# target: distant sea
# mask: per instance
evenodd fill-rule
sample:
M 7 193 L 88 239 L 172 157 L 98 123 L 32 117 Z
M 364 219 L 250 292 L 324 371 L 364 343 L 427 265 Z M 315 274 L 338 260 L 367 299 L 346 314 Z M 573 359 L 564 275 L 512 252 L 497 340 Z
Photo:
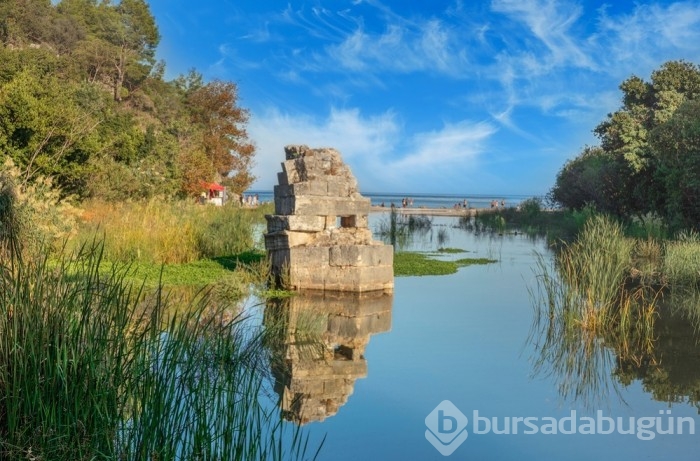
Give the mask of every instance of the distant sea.
M 462 204 L 464 200 L 467 200 L 469 206 L 473 208 L 489 208 L 492 200 L 505 201 L 506 206 L 516 206 L 523 201 L 533 196 L 531 195 L 501 195 L 467 194 L 460 195 L 454 194 L 427 194 L 405 193 L 362 193 L 363 196 L 370 198 L 372 206 L 378 206 L 383 204 L 388 207 L 393 203 L 400 208 L 403 198 L 413 199 L 413 208 L 451 208 L 457 203 Z M 245 196 L 257 194 L 260 202 L 271 202 L 274 198 L 272 191 L 251 190 L 245 193 Z

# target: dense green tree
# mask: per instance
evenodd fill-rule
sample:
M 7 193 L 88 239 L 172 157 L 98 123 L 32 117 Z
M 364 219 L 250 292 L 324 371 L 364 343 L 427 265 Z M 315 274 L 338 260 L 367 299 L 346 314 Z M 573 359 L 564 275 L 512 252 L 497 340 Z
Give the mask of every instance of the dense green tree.
M 619 208 L 620 199 L 619 195 L 626 192 L 619 187 L 616 179 L 622 175 L 621 170 L 624 166 L 600 147 L 585 147 L 581 154 L 564 165 L 558 174 L 550 195 L 553 199 L 564 206 L 575 209 L 579 209 L 590 204 L 595 206 L 598 210 L 614 214 L 621 214 L 624 210 Z
M 245 130 L 249 112 L 239 106 L 236 84 L 220 81 L 208 82 L 195 70 L 170 82 L 164 80 L 165 62 L 155 62 L 155 51 L 160 39 L 157 26 L 145 0 L 0 0 L 0 160 L 10 157 L 21 171 L 23 180 L 29 182 L 41 176 L 51 176 L 64 194 L 90 195 L 112 200 L 134 199 L 158 195 L 199 194 L 202 181 L 223 180 L 235 191 L 245 190 L 254 181 L 250 171 L 255 150 Z
M 642 216 L 651 212 L 670 218 L 673 214 L 675 223 L 689 223 L 693 220 L 688 215 L 681 219 L 678 214 L 691 212 L 687 206 L 680 206 L 678 197 L 688 193 L 679 190 L 681 183 L 671 179 L 670 172 L 679 170 L 667 160 L 670 142 L 662 142 L 662 133 L 678 130 L 678 120 L 667 126 L 685 102 L 700 99 L 700 68 L 694 64 L 683 61 L 669 61 L 653 72 L 649 83 L 634 75 L 620 84 L 622 95 L 622 105 L 619 110 L 610 114 L 593 130 L 600 140 L 599 150 L 592 156 L 588 147 L 578 157 L 565 165 L 560 172 L 551 195 L 563 205 L 576 208 L 589 200 L 600 209 L 623 216 L 637 215 Z M 590 184 L 599 185 L 594 192 Z M 686 168 L 691 171 L 692 164 L 685 164 Z M 669 207 L 676 207 L 672 214 Z
M 700 99 L 685 102 L 673 114 L 670 119 L 653 130 L 650 134 L 650 144 L 657 161 L 657 176 L 664 186 L 666 192 L 663 213 L 673 227 L 684 228 L 700 227 Z
M 74 64 L 81 68 L 90 81 L 101 81 L 110 85 L 115 100 L 120 101 L 124 98 L 123 87 L 126 85 L 130 91 L 138 87 L 148 76 L 155 63 L 155 51 L 160 39 L 158 29 L 147 3 L 143 0 L 122 0 L 115 4 L 108 1 L 82 0 L 63 0 L 56 8 L 67 20 L 71 20 L 84 30 L 84 38 L 73 46 Z
M 37 45 L 46 42 L 51 29 L 51 23 L 55 16 L 50 0 L 3 0 L 0 4 L 0 37 L 5 44 L 19 47 L 26 45 Z
M 23 181 L 27 182 L 35 179 L 39 176 L 52 176 L 57 178 L 59 186 L 63 187 L 69 194 L 77 192 L 82 188 L 87 172 L 85 168 L 91 150 L 82 148 L 89 144 L 99 121 L 90 113 L 76 103 L 76 87 L 60 82 L 53 76 L 40 77 L 30 70 L 24 70 L 14 76 L 12 80 L 0 88 L 0 152 L 12 158 L 15 163 L 23 171 Z

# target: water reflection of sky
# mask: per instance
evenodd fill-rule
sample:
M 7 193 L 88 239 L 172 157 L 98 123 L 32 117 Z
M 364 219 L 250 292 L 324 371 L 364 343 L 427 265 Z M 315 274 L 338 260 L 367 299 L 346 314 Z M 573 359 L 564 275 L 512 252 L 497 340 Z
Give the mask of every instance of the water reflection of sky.
M 305 426 L 314 441 L 326 436 L 320 460 L 382 460 L 445 459 L 425 439 L 425 418 L 442 400 L 451 400 L 471 421 L 473 410 L 490 417 L 565 417 L 573 408 L 582 416 L 596 413 L 582 404 L 561 399 L 553 376 L 533 375 L 532 363 L 537 358 L 528 337 L 533 318 L 533 307 L 527 288 L 535 285 L 534 252 L 547 252 L 544 242 L 534 242 L 523 236 L 477 236 L 452 227 L 449 218 L 435 218 L 434 223 L 449 228 L 449 241 L 444 245 L 469 251 L 457 257 L 487 257 L 500 260 L 493 265 L 463 267 L 456 274 L 436 277 L 396 277 L 391 331 L 373 336 L 365 351 L 368 370 L 367 378 L 356 380 L 353 393 L 338 413 L 322 422 Z M 700 436 L 657 436 L 655 440 L 641 442 L 633 435 L 517 435 L 471 434 L 451 459 L 586 459 L 697 459 Z M 626 404 L 613 396 L 602 410 L 611 416 L 658 416 L 660 410 L 672 409 L 674 416 L 697 416 L 696 410 L 688 404 L 670 404 L 654 401 L 637 380 L 621 391 Z M 421 250 L 432 251 L 438 248 L 434 239 L 416 243 Z

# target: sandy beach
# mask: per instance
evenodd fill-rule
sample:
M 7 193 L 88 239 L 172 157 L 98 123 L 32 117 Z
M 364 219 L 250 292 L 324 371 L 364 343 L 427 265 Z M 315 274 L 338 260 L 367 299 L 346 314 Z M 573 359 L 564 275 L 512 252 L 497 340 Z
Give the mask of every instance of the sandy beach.
M 501 208 L 471 208 L 467 209 L 461 208 L 440 208 L 410 207 L 395 207 L 397 213 L 405 215 L 447 216 L 452 216 L 456 217 L 467 216 L 473 216 L 479 213 L 488 213 L 497 211 Z M 371 212 L 384 213 L 389 213 L 392 207 L 371 206 Z

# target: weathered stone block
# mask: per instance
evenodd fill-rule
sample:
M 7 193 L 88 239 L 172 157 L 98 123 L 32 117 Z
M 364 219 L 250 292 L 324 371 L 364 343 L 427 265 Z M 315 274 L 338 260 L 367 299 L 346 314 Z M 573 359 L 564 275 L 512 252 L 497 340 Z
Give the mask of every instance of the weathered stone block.
M 279 172 L 278 174 L 277 172 L 278 184 L 281 185 L 288 185 L 289 183 L 287 175 L 285 172 Z
M 393 266 L 393 247 L 386 245 L 340 245 L 331 247 L 329 264 L 332 266 L 373 266 L 386 265 Z
M 358 193 L 356 180 L 338 152 L 330 148 L 311 149 L 306 146 L 285 146 L 286 159 L 282 164 L 282 172 L 278 174 L 278 184 L 275 188 L 275 216 L 267 217 L 268 231 L 265 240 L 275 274 L 284 279 L 296 289 L 313 289 L 358 292 L 377 290 L 391 290 L 393 286 L 393 251 L 391 247 L 379 244 L 375 245 L 369 228 L 367 216 L 370 208 L 370 200 Z M 375 281 L 371 277 L 381 277 Z
M 328 196 L 327 187 L 327 181 L 319 180 L 315 180 L 313 181 L 301 182 L 293 184 L 283 185 L 278 185 L 274 186 L 274 194 L 275 198 L 279 197 L 320 196 Z
M 321 216 L 283 215 L 267 215 L 266 218 L 268 225 L 268 232 L 272 233 L 289 230 L 307 232 L 319 232 L 324 230 L 325 226 L 325 218 Z

